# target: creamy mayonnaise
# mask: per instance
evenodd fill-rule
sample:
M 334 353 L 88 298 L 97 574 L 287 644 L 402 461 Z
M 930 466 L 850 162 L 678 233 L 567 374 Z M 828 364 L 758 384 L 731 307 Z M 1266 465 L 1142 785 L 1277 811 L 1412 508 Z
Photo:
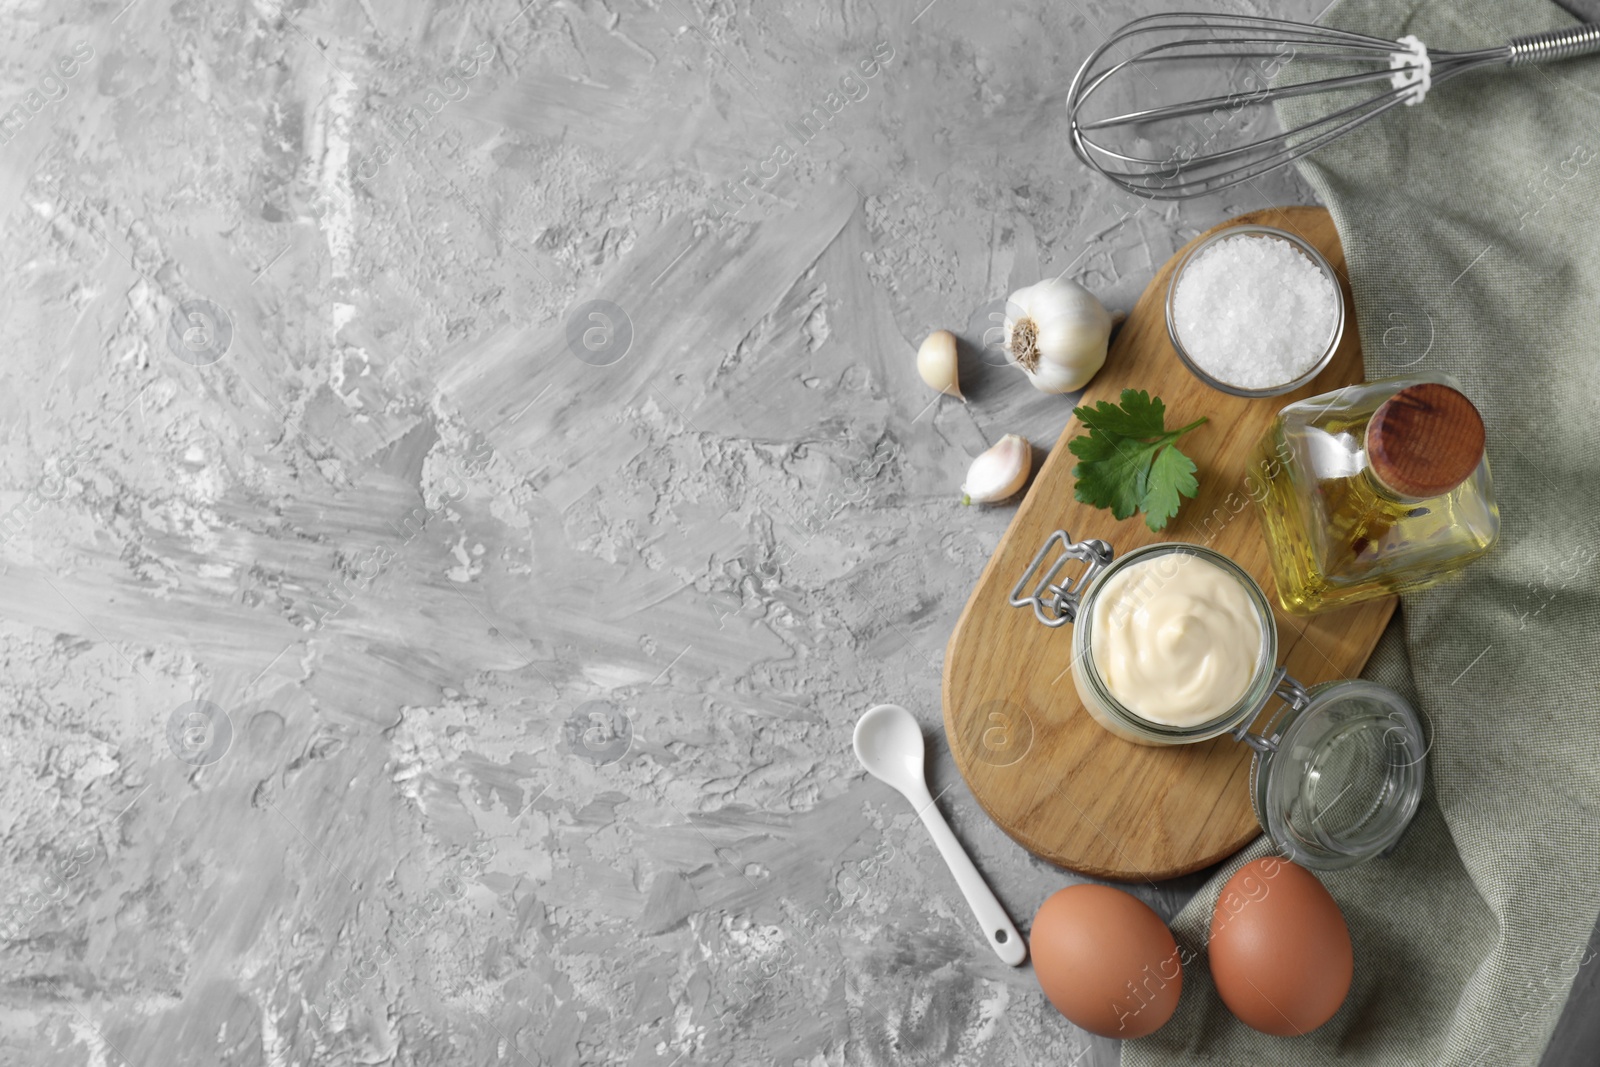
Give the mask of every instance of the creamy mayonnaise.
M 1197 725 L 1226 713 L 1247 692 L 1261 656 L 1262 626 L 1257 607 L 1239 579 L 1211 561 L 1185 552 L 1166 552 L 1132 564 L 1113 573 L 1095 593 L 1090 650 L 1096 670 L 1113 697 L 1135 715 L 1156 723 L 1181 727 Z

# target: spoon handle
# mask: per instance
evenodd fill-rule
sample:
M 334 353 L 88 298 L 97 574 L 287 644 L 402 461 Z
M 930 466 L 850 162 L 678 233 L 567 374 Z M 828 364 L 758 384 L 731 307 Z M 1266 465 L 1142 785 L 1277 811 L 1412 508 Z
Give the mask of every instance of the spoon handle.
M 919 815 L 955 879 L 973 913 L 984 930 L 986 938 L 1001 960 L 1011 966 L 1018 966 L 1026 959 L 1027 947 L 1007 914 L 937 809 L 932 798 L 924 790 L 923 799 L 916 801 Z

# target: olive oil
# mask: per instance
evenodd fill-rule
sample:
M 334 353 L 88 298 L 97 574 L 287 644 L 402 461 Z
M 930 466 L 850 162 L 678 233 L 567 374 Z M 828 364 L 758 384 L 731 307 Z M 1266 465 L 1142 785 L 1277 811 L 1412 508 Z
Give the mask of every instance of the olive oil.
M 1285 407 L 1262 440 L 1255 465 L 1265 486 L 1253 494 L 1259 502 L 1280 603 L 1287 612 L 1310 614 L 1388 594 L 1417 590 L 1436 583 L 1489 551 L 1498 538 L 1499 517 L 1483 447 L 1482 419 L 1452 380 L 1440 375 L 1366 383 Z

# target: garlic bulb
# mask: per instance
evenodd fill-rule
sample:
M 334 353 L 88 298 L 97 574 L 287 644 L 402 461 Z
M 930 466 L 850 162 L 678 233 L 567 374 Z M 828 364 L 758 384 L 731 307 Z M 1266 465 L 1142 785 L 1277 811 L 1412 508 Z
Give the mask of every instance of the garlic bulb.
M 1008 299 L 1004 324 L 1006 358 L 1024 371 L 1035 388 L 1047 393 L 1068 393 L 1082 388 L 1104 364 L 1112 322 L 1111 317 L 1097 298 L 1081 286 L 1059 277 L 1017 290 Z
M 917 368 L 922 379 L 931 387 L 943 393 L 957 397 L 965 402 L 959 389 L 957 370 L 957 349 L 955 336 L 947 330 L 937 330 L 930 334 L 922 343 L 917 352 Z
M 1032 468 L 1032 447 L 1026 438 L 1015 434 L 1007 434 L 987 450 L 974 459 L 969 468 L 963 488 L 962 504 L 978 503 L 985 504 L 1002 501 L 1018 493 L 1026 482 Z

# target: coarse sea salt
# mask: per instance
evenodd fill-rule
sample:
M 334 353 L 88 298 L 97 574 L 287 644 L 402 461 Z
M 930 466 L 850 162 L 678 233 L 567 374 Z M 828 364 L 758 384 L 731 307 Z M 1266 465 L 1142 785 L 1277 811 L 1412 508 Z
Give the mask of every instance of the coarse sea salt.
M 1310 371 L 1326 352 L 1338 316 L 1339 296 L 1335 286 L 1317 264 L 1286 241 L 1271 236 L 1240 236 L 1218 240 L 1194 257 L 1184 269 L 1173 298 L 1174 323 L 1185 352 L 1193 363 L 1217 380 L 1244 389 L 1264 389 L 1288 384 Z

